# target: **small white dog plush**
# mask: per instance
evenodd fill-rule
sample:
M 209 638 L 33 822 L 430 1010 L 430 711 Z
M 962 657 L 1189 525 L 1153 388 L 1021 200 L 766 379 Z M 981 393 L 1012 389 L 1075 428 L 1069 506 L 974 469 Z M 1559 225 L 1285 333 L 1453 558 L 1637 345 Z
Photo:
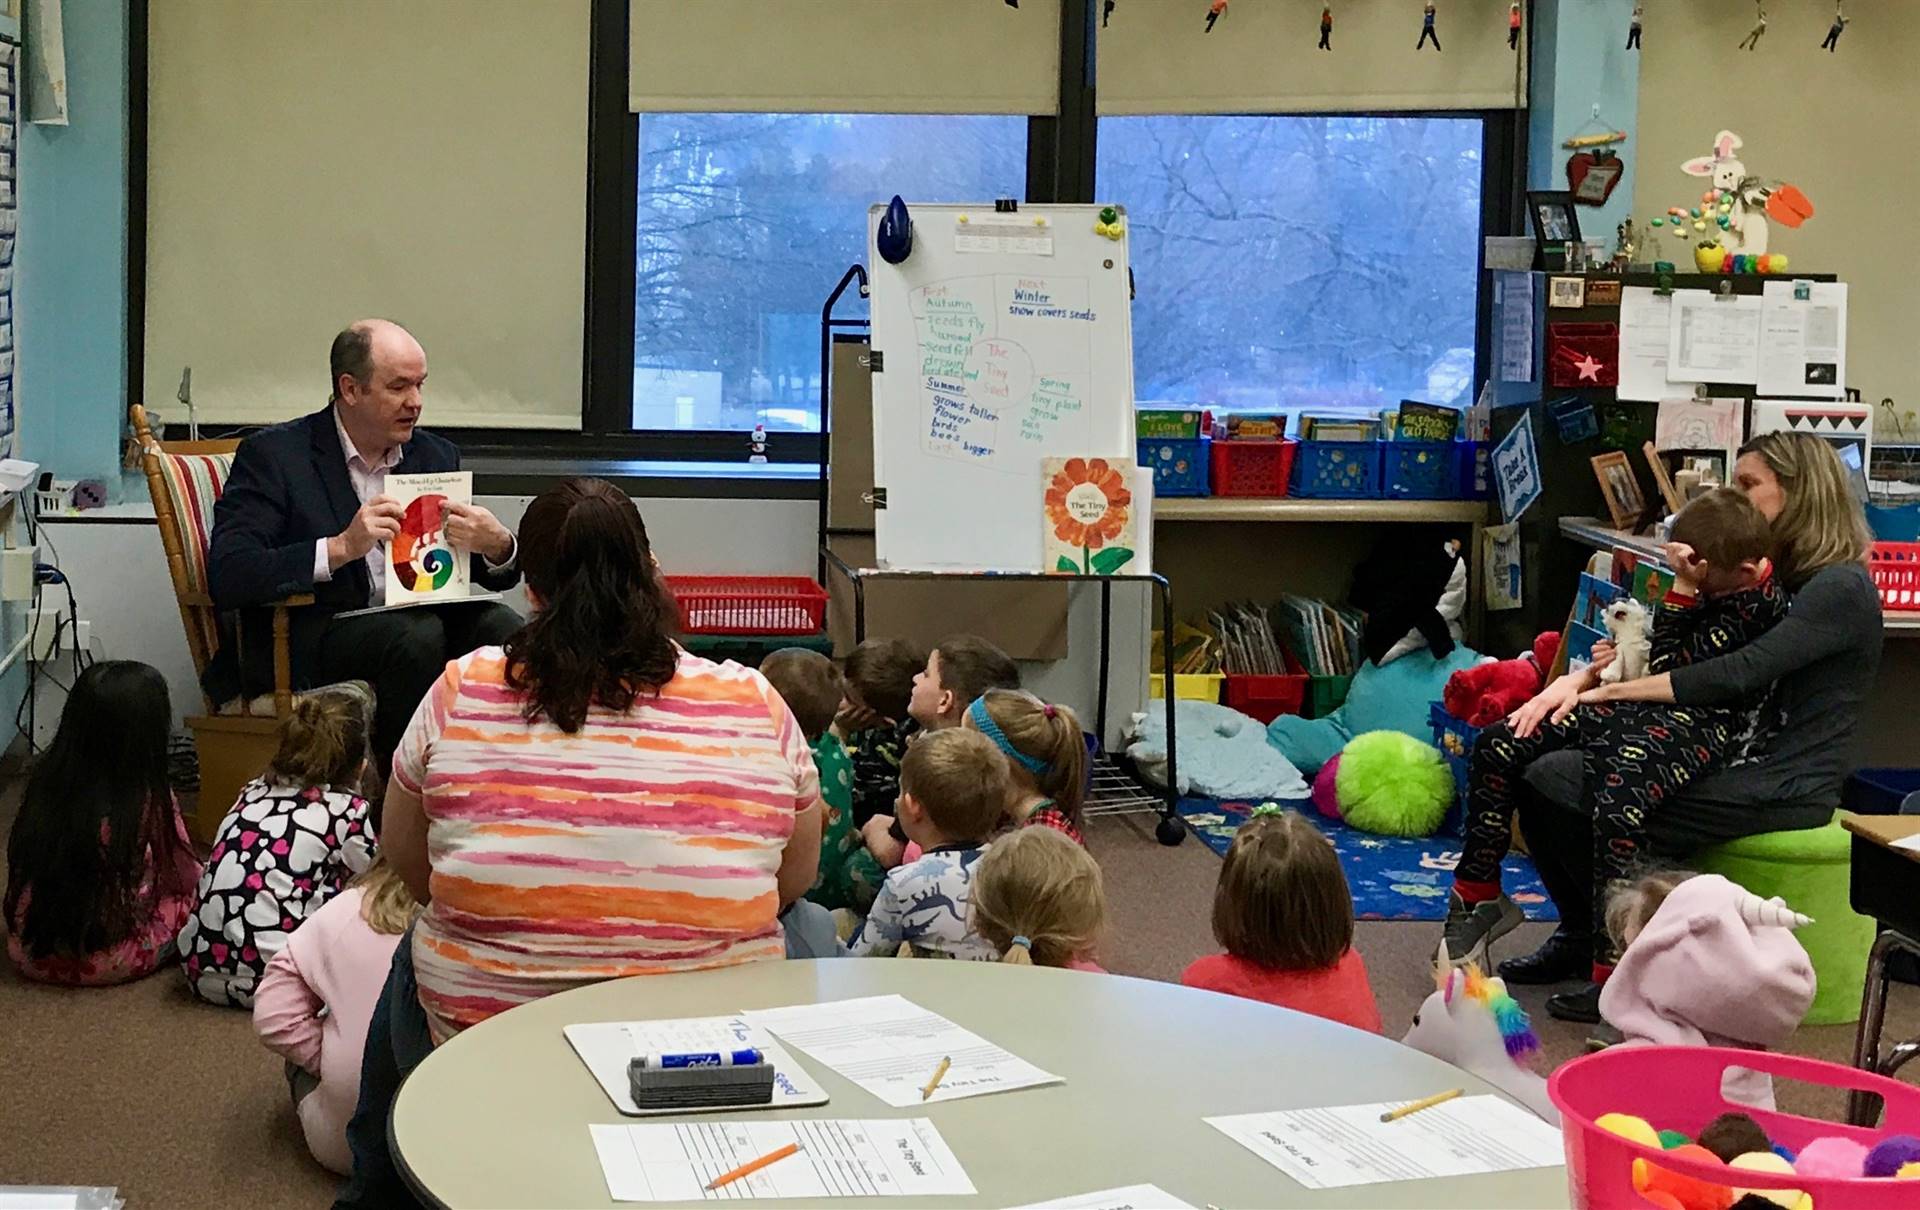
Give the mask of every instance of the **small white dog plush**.
M 1607 684 L 1635 680 L 1647 675 L 1650 655 L 1649 615 L 1645 606 L 1632 598 L 1624 598 L 1608 606 L 1604 615 L 1604 623 L 1614 645 L 1617 657 L 1601 671 L 1600 679 Z

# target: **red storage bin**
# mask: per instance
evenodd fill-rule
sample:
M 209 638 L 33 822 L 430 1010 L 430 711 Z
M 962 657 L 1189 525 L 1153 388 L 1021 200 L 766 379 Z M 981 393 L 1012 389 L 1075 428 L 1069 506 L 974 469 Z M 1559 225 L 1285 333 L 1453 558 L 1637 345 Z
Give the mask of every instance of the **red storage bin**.
M 1869 553 L 1869 569 L 1885 610 L 1897 611 L 1920 611 L 1920 543 L 1900 542 L 1874 542 Z
M 1297 444 L 1293 439 L 1228 441 L 1215 439 L 1211 447 L 1212 493 L 1218 497 L 1286 497 Z
M 795 635 L 816 633 L 822 629 L 829 594 L 809 577 L 699 576 L 667 576 L 666 580 L 679 605 L 682 631 L 693 634 L 726 635 Z
M 1263 723 L 1269 723 L 1282 714 L 1301 714 L 1310 679 L 1304 675 L 1229 675 L 1225 677 L 1223 703 Z

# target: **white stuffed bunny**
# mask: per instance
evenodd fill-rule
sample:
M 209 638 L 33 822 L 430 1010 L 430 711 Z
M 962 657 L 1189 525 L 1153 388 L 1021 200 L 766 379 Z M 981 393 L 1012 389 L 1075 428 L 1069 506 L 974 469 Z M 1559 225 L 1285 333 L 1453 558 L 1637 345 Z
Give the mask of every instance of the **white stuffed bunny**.
M 1647 674 L 1650 657 L 1650 619 L 1646 606 L 1631 598 L 1623 598 L 1608 606 L 1604 615 L 1604 624 L 1615 647 L 1616 658 L 1601 671 L 1601 680 L 1607 684 L 1640 679 Z

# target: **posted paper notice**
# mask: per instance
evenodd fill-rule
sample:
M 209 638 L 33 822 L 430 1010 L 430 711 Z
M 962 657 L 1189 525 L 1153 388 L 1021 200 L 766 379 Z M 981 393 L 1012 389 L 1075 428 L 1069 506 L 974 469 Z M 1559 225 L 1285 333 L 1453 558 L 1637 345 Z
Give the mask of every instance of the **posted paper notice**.
M 929 1118 L 879 1120 L 820 1119 L 591 1126 L 592 1138 L 612 1200 L 627 1202 L 800 1198 L 807 1199 L 877 1196 L 907 1198 L 974 1194 L 975 1187 Z M 712 1191 L 705 1186 L 719 1177 L 796 1142 L 800 1150 L 768 1166 Z
M 1336 1188 L 1368 1184 L 1483 1174 L 1560 1165 L 1564 1158 L 1560 1131 L 1506 1100 L 1490 1094 L 1455 1099 L 1390 1122 L 1379 1121 L 1381 1114 L 1411 1103 L 1406 1101 L 1280 1111 L 1209 1118 L 1205 1121 L 1308 1188 Z
M 1761 298 L 1750 295 L 1729 296 L 1689 289 L 1673 294 L 1669 341 L 1668 374 L 1670 382 L 1690 382 L 1754 384 L 1758 376 L 1761 318 Z
M 1762 342 L 1758 372 L 1757 393 L 1840 398 L 1844 393 L 1846 374 L 1847 288 L 1844 283 L 1769 281 L 1762 288 Z
M 763 1027 L 893 1107 L 909 1107 L 1061 1082 L 1059 1077 L 1042 1070 L 968 1030 L 895 994 L 747 1012 L 748 1022 Z M 930 1098 L 923 1099 L 922 1091 L 944 1058 L 952 1061 Z

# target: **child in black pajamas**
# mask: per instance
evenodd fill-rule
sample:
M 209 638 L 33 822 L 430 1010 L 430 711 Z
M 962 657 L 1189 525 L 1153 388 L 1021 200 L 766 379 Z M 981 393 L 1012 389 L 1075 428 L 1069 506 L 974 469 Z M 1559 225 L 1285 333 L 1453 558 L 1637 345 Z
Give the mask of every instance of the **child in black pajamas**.
M 1584 752 L 1586 800 L 1592 811 L 1596 867 L 1607 876 L 1596 880 L 1596 919 L 1603 919 L 1607 895 L 1636 876 L 1648 818 L 1700 774 L 1759 745 L 1767 712 L 1763 701 L 1736 707 L 1696 707 L 1644 702 L 1587 703 L 1519 738 L 1505 721 L 1484 729 L 1470 757 L 1465 844 L 1449 903 L 1446 933 L 1448 955 L 1456 962 L 1475 961 L 1485 966 L 1487 945 L 1522 921 L 1520 909 L 1500 891 L 1500 864 L 1509 848 L 1520 783 L 1527 766 L 1547 752 L 1578 746 Z M 1669 548 L 1677 579 L 1655 616 L 1651 639 L 1652 674 L 1725 654 L 1753 641 L 1786 616 L 1787 599 L 1765 558 L 1771 540 L 1766 521 L 1741 492 L 1721 487 L 1693 501 L 1675 519 Z M 1616 956 L 1603 930 L 1594 936 L 1594 982 L 1604 982 Z

